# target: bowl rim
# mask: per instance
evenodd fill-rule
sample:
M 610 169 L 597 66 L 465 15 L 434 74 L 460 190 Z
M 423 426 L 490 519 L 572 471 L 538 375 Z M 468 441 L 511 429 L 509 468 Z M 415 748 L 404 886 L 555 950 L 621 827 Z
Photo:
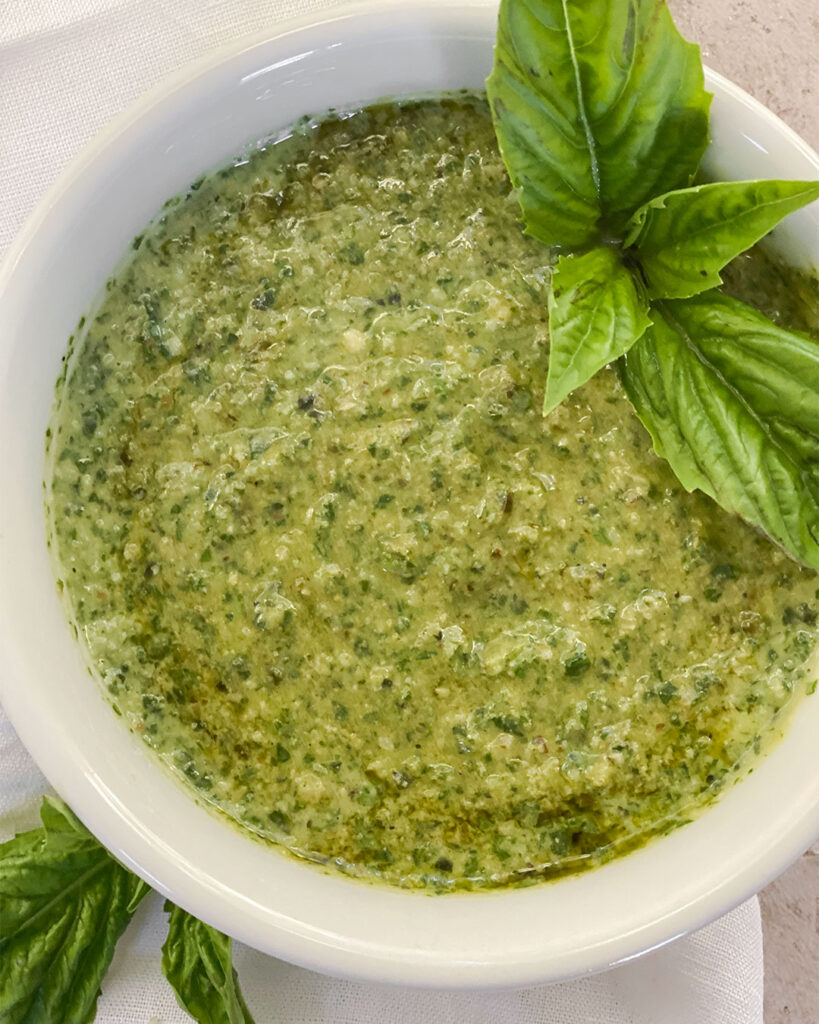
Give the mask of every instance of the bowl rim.
M 540 959 L 510 962 L 502 956 L 436 965 L 422 959 L 398 961 L 383 951 L 292 932 L 286 933 L 287 944 L 274 947 L 259 931 L 259 921 L 242 908 L 219 908 L 219 885 L 210 885 L 205 901 L 201 879 L 191 878 L 186 886 L 171 872 L 163 872 L 163 852 L 149 846 L 147 835 L 114 795 L 105 793 L 104 783 L 76 764 L 66 773 L 66 763 L 30 717 L 22 687 L 14 685 L 18 663 L 10 646 L 0 635 L 0 664 L 15 666 L 0 675 L 0 696 L 14 726 L 55 787 L 69 799 L 92 830 L 131 868 L 166 895 L 181 892 L 180 903 L 190 908 L 201 897 L 207 910 L 200 916 L 253 945 L 299 964 L 341 976 L 422 986 L 487 988 L 518 986 L 566 978 L 615 965 L 699 928 L 754 893 L 819 837 L 819 801 L 773 845 L 763 866 L 754 861 L 717 888 L 677 908 L 674 913 L 544 964 Z M 261 45 L 330 26 L 354 26 L 364 19 L 414 17 L 421 11 L 443 18 L 464 18 L 481 34 L 495 18 L 495 4 L 438 3 L 432 0 L 390 4 L 372 0 L 316 15 L 303 15 L 223 45 L 163 79 L 131 104 L 98 133 L 64 169 L 34 209 L 13 242 L 0 269 L 0 307 L 31 244 L 72 186 L 114 143 L 173 96 L 221 64 Z M 706 84 L 739 103 L 774 128 L 787 144 L 801 153 L 819 171 L 819 156 L 791 129 L 755 99 L 722 76 L 706 68 Z M 468 900 L 508 900 L 512 890 L 500 893 L 465 895 Z M 447 902 L 463 897 L 447 896 Z

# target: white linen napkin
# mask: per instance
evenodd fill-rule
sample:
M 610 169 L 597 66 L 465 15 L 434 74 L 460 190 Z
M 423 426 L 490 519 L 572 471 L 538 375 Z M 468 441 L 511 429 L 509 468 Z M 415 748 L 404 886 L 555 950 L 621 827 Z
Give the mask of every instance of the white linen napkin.
M 42 193 L 66 163 L 112 117 L 159 78 L 181 64 L 238 35 L 264 29 L 288 17 L 330 8 L 332 0 L 165 0 L 0 0 L 0 257 Z M 758 901 L 754 899 L 699 933 L 607 974 L 555 986 L 496 993 L 445 993 L 336 981 L 271 959 L 238 944 L 234 954 L 245 994 L 259 1024 L 427 1024 L 762 1024 L 762 944 Z M 188 1021 L 161 974 L 159 952 L 166 924 L 159 897 L 146 901 L 120 943 L 99 1004 L 98 1024 L 171 1024 Z M 19 830 L 38 825 L 37 808 L 47 785 L 0 710 L 0 842 Z

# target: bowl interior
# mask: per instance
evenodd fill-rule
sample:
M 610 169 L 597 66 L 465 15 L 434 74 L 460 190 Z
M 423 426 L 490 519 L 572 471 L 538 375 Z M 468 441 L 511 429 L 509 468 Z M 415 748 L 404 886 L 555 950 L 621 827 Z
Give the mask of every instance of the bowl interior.
M 147 96 L 98 138 L 51 190 L 21 235 L 0 275 L 0 434 L 5 475 L 0 515 L 0 696 L 17 730 L 54 786 L 107 847 L 148 882 L 199 917 L 262 950 L 315 969 L 359 978 L 438 986 L 518 985 L 555 980 L 610 965 L 698 927 L 754 892 L 819 835 L 819 774 L 811 772 L 819 723 L 819 700 L 804 701 L 782 742 L 754 773 L 693 824 L 595 872 L 520 891 L 438 898 L 391 890 L 320 873 L 247 838 L 193 801 L 116 718 L 90 674 L 58 600 L 46 542 L 42 497 L 43 440 L 66 341 L 133 237 L 164 203 L 204 171 L 303 115 L 391 96 L 481 86 L 492 60 L 495 8 L 416 4 L 383 10 L 378 5 L 309 25 L 294 25 L 196 65 Z M 709 168 L 723 177 L 819 177 L 818 158 L 773 116 L 717 75 L 708 75 L 715 96 Z M 819 203 L 779 228 L 775 243 L 793 262 L 819 264 Z

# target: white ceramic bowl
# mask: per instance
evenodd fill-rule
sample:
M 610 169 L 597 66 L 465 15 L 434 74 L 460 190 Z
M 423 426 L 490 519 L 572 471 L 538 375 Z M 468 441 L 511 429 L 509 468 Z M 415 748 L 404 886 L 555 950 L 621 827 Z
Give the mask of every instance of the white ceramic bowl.
M 317 970 L 366 979 L 432 986 L 513 986 L 556 980 L 610 966 L 707 923 L 763 886 L 819 836 L 818 698 L 804 700 L 783 741 L 758 769 L 690 826 L 591 873 L 523 890 L 435 897 L 368 885 L 324 874 L 245 837 L 194 802 L 113 714 L 88 670 L 58 601 L 46 543 L 42 499 L 43 439 L 65 343 L 128 244 L 168 197 L 248 144 L 303 115 L 395 95 L 481 85 L 490 66 L 495 26 L 494 7 L 414 4 L 369 7 L 311 24 L 291 24 L 212 56 L 160 86 L 118 119 L 66 171 L 29 220 L 0 274 L 0 427 L 3 492 L 0 507 L 0 697 L 19 734 L 49 779 L 95 834 L 128 866 L 187 910 L 261 950 Z M 780 121 L 730 83 L 709 73 L 714 98 L 710 169 L 725 177 L 819 177 L 819 159 Z M 792 217 L 778 237 L 783 250 L 799 263 L 819 262 L 819 204 Z

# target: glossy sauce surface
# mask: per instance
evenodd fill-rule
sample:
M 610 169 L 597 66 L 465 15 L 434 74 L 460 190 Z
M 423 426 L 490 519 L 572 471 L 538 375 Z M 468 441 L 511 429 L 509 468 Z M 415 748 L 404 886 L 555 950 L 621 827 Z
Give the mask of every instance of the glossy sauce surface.
M 242 825 L 302 856 L 397 885 L 449 889 L 500 886 L 586 867 L 685 821 L 758 755 L 792 693 L 809 689 L 807 662 L 817 634 L 818 579 L 708 499 L 685 493 L 652 448 L 611 370 L 602 372 L 544 420 L 540 412 L 547 362 L 548 252 L 519 231 L 517 210 L 482 100 L 463 97 L 378 108 L 300 128 L 285 141 L 259 149 L 170 203 L 108 288 L 64 386 L 55 423 L 52 514 L 63 583 L 90 657 L 119 712 L 189 784 Z M 758 255 L 732 268 L 729 288 L 799 327 L 808 316 L 787 277 Z

